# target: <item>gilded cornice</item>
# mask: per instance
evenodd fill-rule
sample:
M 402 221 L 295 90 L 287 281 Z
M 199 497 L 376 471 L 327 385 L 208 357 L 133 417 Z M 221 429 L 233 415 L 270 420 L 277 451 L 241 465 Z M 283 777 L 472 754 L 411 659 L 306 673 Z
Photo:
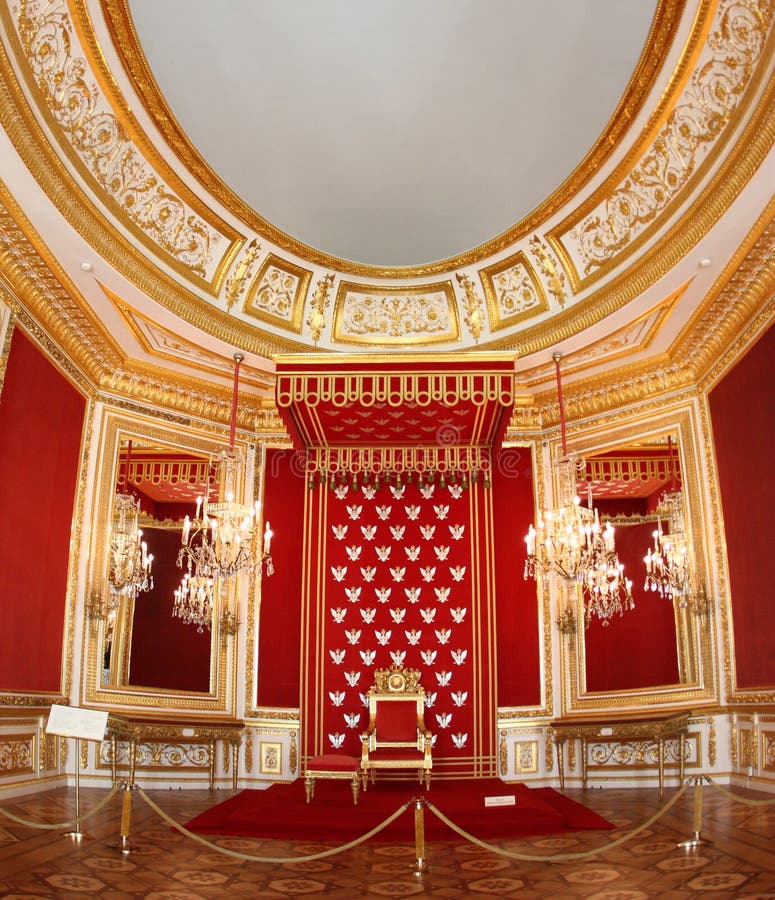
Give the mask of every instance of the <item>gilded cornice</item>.
M 139 289 L 193 326 L 231 345 L 267 358 L 274 353 L 304 351 L 307 346 L 262 331 L 229 315 L 181 286 L 177 281 L 149 262 L 147 253 L 135 247 L 97 211 L 87 196 L 67 171 L 29 109 L 22 91 L 13 74 L 13 68 L 0 41 L 0 121 L 8 137 L 38 183 L 75 231 L 106 260 L 129 279 Z M 48 261 L 49 255 L 41 247 L 41 253 Z
M 103 13 L 116 50 L 127 73 L 156 127 L 186 167 L 214 197 L 249 227 L 287 252 L 326 268 L 370 278 L 412 278 L 425 277 L 472 265 L 503 250 L 532 231 L 570 200 L 601 167 L 631 126 L 649 94 L 676 35 L 687 0 L 659 0 L 645 44 L 633 74 L 615 111 L 593 147 L 565 182 L 527 217 L 500 235 L 472 250 L 449 259 L 412 267 L 371 266 L 330 256 L 300 242 L 271 225 L 230 190 L 210 168 L 191 143 L 167 104 L 151 72 L 132 21 L 128 0 L 102 0 Z

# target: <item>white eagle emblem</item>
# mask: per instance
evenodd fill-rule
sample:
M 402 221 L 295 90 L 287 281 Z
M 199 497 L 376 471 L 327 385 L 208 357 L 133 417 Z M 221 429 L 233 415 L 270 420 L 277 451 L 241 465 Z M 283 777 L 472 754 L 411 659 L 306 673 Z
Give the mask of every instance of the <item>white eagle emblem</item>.
M 440 672 L 436 672 L 435 676 L 439 685 L 445 687 L 449 684 L 451 677 L 451 672 L 444 671 Z
M 428 608 L 421 608 L 420 611 L 422 617 L 425 623 L 429 624 L 432 623 L 435 618 L 436 612 L 435 608 L 430 607 Z
M 444 645 L 448 642 L 451 635 L 451 629 L 436 629 L 435 633 L 440 644 Z
M 368 608 L 364 609 L 361 609 L 360 612 L 362 618 L 365 624 L 371 624 L 373 621 L 376 613 L 376 609 L 372 608 Z
M 435 546 L 434 551 L 437 557 L 441 561 L 446 560 L 450 550 L 450 546 Z
M 361 630 L 351 629 L 349 630 L 345 630 L 345 634 L 350 644 L 353 645 L 357 644 L 360 639 L 361 635 Z
M 468 651 L 464 649 L 459 649 L 457 650 L 452 650 L 451 654 L 453 661 L 456 665 L 462 665 L 466 660 Z
M 462 749 L 465 745 L 467 741 L 468 735 L 467 733 L 460 733 L 451 735 L 453 742 L 458 749 Z
M 348 556 L 350 560 L 354 561 L 358 559 L 362 551 L 362 547 L 354 545 L 352 546 L 348 546 L 345 548 Z
M 347 533 L 349 525 L 332 525 L 332 530 L 335 538 L 340 541 L 344 539 Z
M 431 483 L 432 484 L 421 486 L 420 491 L 422 495 L 425 499 L 429 499 L 432 497 L 435 490 L 435 484 Z
M 361 675 L 360 671 L 351 671 L 349 672 L 345 672 L 345 678 L 347 682 L 350 687 L 355 687 L 360 679 Z
M 395 665 L 399 666 L 403 665 L 404 660 L 406 655 L 406 651 L 390 651 L 391 660 Z
M 333 567 L 332 565 L 331 571 L 334 578 L 337 582 L 341 582 L 344 578 L 347 572 L 347 567 L 345 566 Z
M 406 526 L 402 525 L 397 526 L 389 526 L 394 540 L 399 541 L 403 539 L 404 534 Z
M 406 506 L 405 511 L 409 520 L 415 520 L 418 518 L 420 511 L 420 507 L 416 505 Z
M 331 743 L 334 749 L 340 749 L 343 743 L 345 737 L 345 733 L 337 733 L 333 734 L 329 733 L 328 736 Z
M 437 505 L 439 506 L 434 506 L 434 510 L 436 513 L 438 519 L 442 520 L 446 518 L 448 514 L 449 510 L 449 505 Z
M 450 722 L 452 717 L 450 713 L 436 713 L 435 717 L 440 728 L 447 728 Z
M 388 602 L 391 592 L 392 588 L 375 588 L 375 593 L 380 603 L 384 603 Z
M 374 579 L 376 572 L 376 568 L 372 566 L 373 567 L 361 567 L 360 570 L 363 578 L 366 583 L 370 582 Z
M 467 608 L 451 608 L 450 611 L 452 617 L 455 623 L 460 624 L 464 621 L 467 612 Z
M 425 706 L 429 708 L 435 704 L 437 697 L 437 692 L 432 692 L 427 694 L 426 693 Z
M 348 600 L 353 603 L 358 602 L 362 589 L 359 585 L 358 587 L 352 586 L 354 587 L 345 588 L 345 592 Z
M 406 608 L 397 608 L 393 609 L 390 609 L 390 614 L 392 618 L 395 623 L 400 624 L 403 620 L 405 616 L 406 612 Z
M 460 707 L 464 705 L 467 699 L 468 695 L 468 691 L 459 691 L 451 693 L 451 696 L 456 706 Z
M 346 509 L 349 515 L 352 520 L 356 520 L 360 517 L 362 510 L 362 505 L 360 506 L 352 505 L 354 506 L 347 506 Z
M 418 643 L 420 639 L 422 634 L 421 630 L 415 629 L 405 630 L 405 634 L 408 641 L 410 645 L 414 646 Z
M 390 488 L 392 494 L 394 498 L 398 499 L 402 499 L 405 489 L 405 485 L 397 485 L 395 486 L 391 485 Z
M 376 553 L 380 561 L 384 562 L 388 560 L 392 551 L 392 547 L 388 546 L 383 546 L 381 547 L 375 547 Z
M 455 567 L 450 567 L 450 572 L 453 578 L 457 582 L 461 582 L 466 572 L 466 566 L 457 566 Z
M 390 568 L 390 572 L 395 582 L 401 582 L 405 575 L 406 567 L 397 567 L 393 568 Z
M 329 695 L 332 702 L 335 707 L 340 707 L 343 703 L 346 694 L 342 691 L 331 692 L 330 690 Z
M 365 540 L 369 541 L 373 540 L 376 531 L 377 525 L 370 525 L 368 526 L 361 526 L 362 533 Z
M 341 649 L 330 649 L 329 653 L 332 660 L 335 665 L 341 665 L 344 659 L 347 650 Z
M 449 485 L 449 491 L 451 495 L 454 499 L 458 499 L 462 496 L 463 490 L 463 485 Z
M 432 540 L 435 534 L 436 526 L 434 525 L 423 525 L 419 527 L 422 535 L 425 540 Z
M 376 637 L 379 643 L 384 646 L 390 639 L 393 632 L 389 629 L 382 629 L 375 632 Z
M 356 713 L 350 714 L 345 713 L 344 716 L 345 721 L 348 727 L 352 729 L 357 727 L 360 720 L 360 713 Z
M 373 663 L 376 651 L 372 650 L 368 650 L 364 651 L 362 649 L 359 653 L 361 658 L 364 665 L 369 666 Z
M 416 561 L 420 554 L 420 546 L 409 546 L 404 548 L 405 552 L 407 556 L 410 561 Z
M 347 611 L 346 608 L 332 608 L 330 611 L 335 622 L 341 624 L 343 621 Z
M 346 496 L 348 492 L 349 488 L 347 484 L 343 484 L 345 485 L 340 485 L 335 488 L 335 495 L 339 500 L 343 500 Z
M 415 587 L 411 588 L 405 588 L 405 593 L 409 603 L 418 603 L 421 591 L 421 587 Z
M 450 531 L 451 537 L 455 540 L 461 540 L 465 531 L 465 527 L 464 523 L 459 525 L 448 525 Z
M 370 485 L 363 485 L 362 490 L 364 497 L 368 500 L 372 500 L 376 493 L 376 488 Z
M 387 505 L 377 506 L 376 511 L 380 519 L 384 521 L 388 519 L 390 515 L 392 507 Z
M 425 650 L 421 652 L 421 656 L 426 666 L 432 666 L 435 662 L 437 655 L 437 650 Z
M 447 600 L 451 589 L 449 588 L 446 587 L 442 588 L 434 588 L 434 591 L 439 602 L 444 604 Z
M 421 567 L 420 572 L 423 578 L 427 582 L 431 582 L 435 576 L 436 571 L 436 567 L 427 566 L 429 567 Z

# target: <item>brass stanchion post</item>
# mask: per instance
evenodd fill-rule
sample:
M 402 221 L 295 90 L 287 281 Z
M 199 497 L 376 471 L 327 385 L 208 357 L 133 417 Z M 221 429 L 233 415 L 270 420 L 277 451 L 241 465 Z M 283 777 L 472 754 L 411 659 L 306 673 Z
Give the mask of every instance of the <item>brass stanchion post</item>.
M 135 788 L 132 783 L 125 783 L 122 798 L 122 805 L 120 827 L 120 842 L 108 845 L 112 848 L 119 850 L 122 854 L 127 855 L 135 848 L 131 844 L 129 839 L 131 826 L 132 800 L 132 793 Z
M 690 839 L 680 842 L 676 845 L 680 848 L 689 850 L 697 847 L 711 844 L 712 842 L 701 837 L 702 815 L 702 787 L 705 776 L 700 776 L 693 779 L 695 787 L 694 796 L 693 825 L 693 834 Z
M 415 804 L 415 851 L 416 857 L 414 871 L 414 875 L 420 875 L 427 870 L 427 862 L 425 854 L 424 815 L 424 801 L 418 797 L 414 802 Z

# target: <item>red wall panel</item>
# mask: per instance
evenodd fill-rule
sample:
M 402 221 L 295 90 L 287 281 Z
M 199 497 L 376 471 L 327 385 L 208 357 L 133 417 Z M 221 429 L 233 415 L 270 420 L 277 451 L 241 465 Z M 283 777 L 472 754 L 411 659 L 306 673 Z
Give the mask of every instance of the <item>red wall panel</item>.
M 263 576 L 259 626 L 257 694 L 256 703 L 262 707 L 298 708 L 300 701 L 300 668 L 301 591 L 304 550 L 304 517 L 307 489 L 303 473 L 303 457 L 284 449 L 269 449 L 266 455 L 263 507 L 265 520 L 270 522 L 274 536 L 271 547 L 275 570 L 271 577 Z
M 0 402 L 0 501 L 4 521 L 0 533 L 0 677 L 0 691 L 60 691 L 61 666 L 71 528 L 77 480 L 85 406 L 85 399 L 18 328 L 13 335 Z
M 736 683 L 738 688 L 775 688 L 775 631 L 771 625 L 775 598 L 768 565 L 775 542 L 771 512 L 775 506 L 775 480 L 772 473 L 772 454 L 775 427 L 775 328 L 771 327 L 714 389 L 708 394 L 726 541 L 734 636 Z
M 498 706 L 503 707 L 519 707 L 537 705 L 541 702 L 541 683 L 539 617 L 539 605 L 535 580 L 523 578 L 526 549 L 524 538 L 531 522 L 535 521 L 531 453 L 529 448 L 505 448 L 496 461 L 492 481 L 493 513 L 494 524 L 498 675 Z

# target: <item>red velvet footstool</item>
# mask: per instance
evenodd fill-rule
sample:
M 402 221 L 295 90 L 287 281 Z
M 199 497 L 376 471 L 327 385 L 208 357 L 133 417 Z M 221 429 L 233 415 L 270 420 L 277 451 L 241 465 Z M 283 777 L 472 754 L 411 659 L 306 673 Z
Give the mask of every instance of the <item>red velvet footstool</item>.
M 360 787 L 361 775 L 361 762 L 360 758 L 336 754 L 328 754 L 310 758 L 307 762 L 305 769 L 305 784 L 307 803 L 314 797 L 315 783 L 318 778 L 341 779 L 349 779 L 351 786 L 354 802 L 357 806 Z

